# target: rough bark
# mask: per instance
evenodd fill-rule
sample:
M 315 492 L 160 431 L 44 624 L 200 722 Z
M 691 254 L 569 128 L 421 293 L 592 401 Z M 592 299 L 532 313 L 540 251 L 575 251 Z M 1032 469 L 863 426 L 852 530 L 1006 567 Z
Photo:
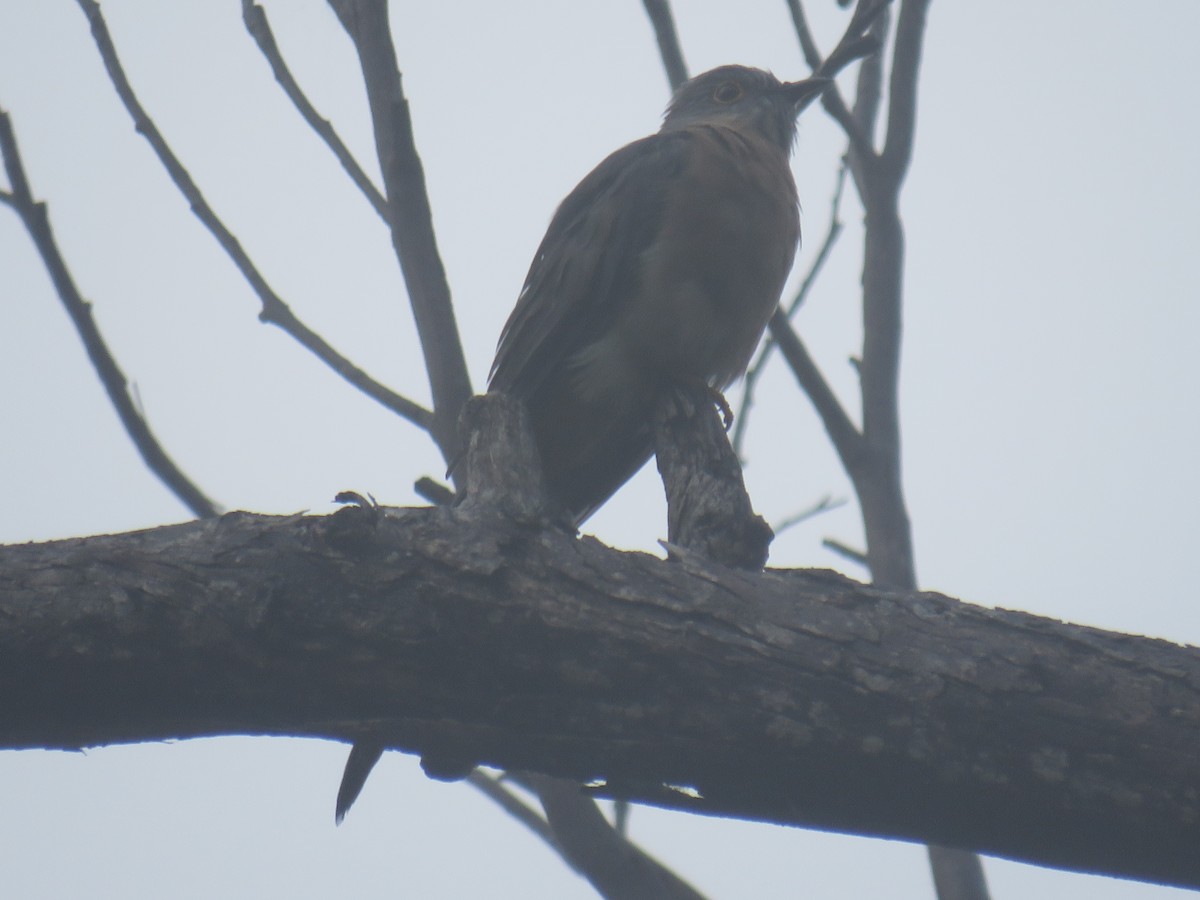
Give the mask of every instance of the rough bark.
M 726 431 L 714 405 L 712 392 L 702 388 L 680 389 L 666 397 L 655 414 L 654 435 L 656 463 L 663 480 L 668 506 L 668 540 L 674 549 L 683 548 L 712 561 L 735 568 L 760 570 L 767 561 L 773 531 L 763 518 L 755 513 L 745 488 L 741 466 L 727 438 Z
M 478 511 L 352 508 L 327 517 L 245 515 L 127 534 L 7 547 L 0 557 L 0 745 L 60 748 L 224 734 L 309 735 L 347 740 L 370 733 L 423 757 L 428 772 L 457 777 L 479 763 L 605 783 L 614 796 L 701 812 L 912 839 L 1077 869 L 1200 887 L 1200 656 L 1195 649 L 966 604 L 936 594 L 883 591 L 822 571 L 737 572 L 692 557 L 669 562 Z

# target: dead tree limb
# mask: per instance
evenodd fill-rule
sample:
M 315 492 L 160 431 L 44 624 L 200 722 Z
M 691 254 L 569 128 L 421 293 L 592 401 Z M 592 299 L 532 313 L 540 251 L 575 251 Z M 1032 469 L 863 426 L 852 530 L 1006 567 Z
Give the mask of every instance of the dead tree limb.
M 738 572 L 691 558 L 672 563 L 573 538 L 561 530 L 441 509 L 380 510 L 349 508 L 329 517 L 273 517 L 239 514 L 136 533 L 6 547 L 0 558 L 0 746 L 60 748 L 224 734 L 306 735 L 345 740 L 381 734 L 391 747 L 421 754 L 428 772 L 462 778 L 478 763 L 604 784 L 605 794 L 697 812 L 924 841 L 1068 868 L 1200 888 L 1200 758 L 1200 653 L 1190 648 L 966 604 L 936 594 L 879 590 L 821 571 Z

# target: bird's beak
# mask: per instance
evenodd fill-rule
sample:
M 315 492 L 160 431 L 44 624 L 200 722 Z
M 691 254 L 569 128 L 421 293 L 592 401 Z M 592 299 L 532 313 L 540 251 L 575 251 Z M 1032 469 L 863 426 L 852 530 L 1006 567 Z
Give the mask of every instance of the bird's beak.
M 833 83 L 832 79 L 818 76 L 814 76 L 804 80 L 784 83 L 782 87 L 785 95 L 798 110 L 805 106 L 819 95 L 826 88 Z

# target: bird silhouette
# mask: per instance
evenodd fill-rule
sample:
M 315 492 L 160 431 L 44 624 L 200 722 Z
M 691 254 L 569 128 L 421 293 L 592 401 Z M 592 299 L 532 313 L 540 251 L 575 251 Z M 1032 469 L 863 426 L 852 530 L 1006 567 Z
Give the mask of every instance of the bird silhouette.
M 515 307 L 502 332 L 488 387 L 520 398 L 527 406 L 550 497 L 577 526 L 650 459 L 654 410 L 665 394 L 681 384 L 722 390 L 744 371 L 780 295 L 799 242 L 798 200 L 789 162 L 799 108 L 831 82 L 823 77 L 785 84 L 764 70 L 726 65 L 697 76 L 681 86 L 672 99 L 659 132 L 617 150 L 585 177 L 560 205 L 536 254 Z M 336 803 L 336 821 L 341 822 L 386 746 L 380 739 L 356 741 L 347 761 Z
M 797 193 L 789 162 L 799 108 L 830 82 L 822 77 L 784 84 L 764 70 L 730 65 L 705 72 L 682 85 L 671 100 L 660 131 L 615 151 L 580 182 L 559 206 L 536 253 L 514 309 L 502 331 L 488 386 L 524 400 L 541 458 L 548 494 L 576 525 L 583 521 L 650 458 L 655 405 L 676 385 L 702 385 L 719 392 L 743 373 L 776 304 L 793 261 L 800 235 Z

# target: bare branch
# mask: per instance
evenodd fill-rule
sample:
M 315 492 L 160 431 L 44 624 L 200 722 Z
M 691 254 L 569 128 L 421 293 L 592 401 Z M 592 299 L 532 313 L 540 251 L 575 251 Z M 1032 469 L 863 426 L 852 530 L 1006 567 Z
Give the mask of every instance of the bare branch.
M 881 158 L 883 170 L 897 190 L 904 178 L 911 160 L 916 123 L 917 84 L 925 30 L 925 23 L 929 0 L 903 0 L 897 23 L 890 86 L 890 96 L 887 132 Z
M 839 42 L 820 67 L 816 74 L 833 77 L 850 63 L 876 52 L 880 47 L 879 41 L 871 32 L 875 23 L 887 8 L 892 0 L 858 0 L 848 25 Z
M 242 0 L 243 19 L 247 28 L 270 65 L 277 81 L 302 117 L 328 146 L 349 176 L 385 223 L 389 223 L 389 212 L 386 200 L 361 167 L 334 129 L 330 121 L 319 115 L 293 77 L 284 60 L 270 27 L 263 7 L 252 0 Z
M 616 900 L 705 900 L 702 895 L 656 860 L 625 839 L 605 819 L 594 801 L 582 795 L 578 785 L 560 779 L 526 773 L 522 777 L 530 782 L 537 792 L 564 859 L 584 875 L 602 896 Z
M 663 65 L 672 91 L 676 90 L 689 78 L 668 0 L 642 0 L 655 32 Z
M 793 20 L 793 24 L 805 59 L 811 69 L 815 72 L 823 61 L 805 14 L 800 0 L 787 0 L 788 8 Z M 837 93 L 836 85 L 827 89 L 827 93 Z
M 569 863 L 568 859 L 562 852 L 558 845 L 553 832 L 545 818 L 503 786 L 500 779 L 491 777 L 479 769 L 475 769 L 467 776 L 466 781 L 498 805 L 511 816 L 540 838 L 563 859 Z
M 973 852 L 929 844 L 927 851 L 939 900 L 989 900 L 990 896 L 979 856 Z
M 844 506 L 848 501 L 844 498 L 834 498 L 830 495 L 826 495 L 806 509 L 786 517 L 772 527 L 777 537 L 786 530 L 824 513 Z
M 801 387 L 812 402 L 844 465 L 849 470 L 857 461 L 864 449 L 862 435 L 851 420 L 781 309 L 777 309 L 769 322 L 770 333 L 778 345 Z
M 863 276 L 863 345 L 859 367 L 862 403 L 862 433 L 867 452 L 857 459 L 843 460 L 859 494 L 873 579 L 876 583 L 912 589 L 917 584 L 911 530 L 900 474 L 901 442 L 898 402 L 903 310 L 904 234 L 896 192 L 886 187 L 887 176 L 881 172 L 872 177 L 864 199 L 867 205 Z
M 123 70 L 98 4 L 92 0 L 77 0 L 89 21 L 93 37 L 115 90 L 133 119 L 136 130 L 145 137 L 196 215 L 226 252 L 263 303 L 259 319 L 280 327 L 313 353 L 344 379 L 392 411 L 425 429 L 429 429 L 432 416 L 428 410 L 377 382 L 339 353 L 322 338 L 302 323 L 267 283 L 247 255 L 236 238 L 214 213 L 190 175 L 170 148 L 138 100 Z
M 448 464 L 458 456 L 458 413 L 472 392 L 446 276 L 437 245 L 422 164 L 416 148 L 410 111 L 404 92 L 391 35 L 386 0 L 328 0 L 354 44 L 360 60 L 373 121 L 377 152 L 387 193 L 392 242 L 403 273 L 421 345 L 434 403 L 430 432 Z
M 445 485 L 427 476 L 423 476 L 414 483 L 414 491 L 432 505 L 449 505 L 456 496 L 454 491 Z
M 216 517 L 222 511 L 177 466 L 154 435 L 131 395 L 127 380 L 103 338 L 92 314 L 91 307 L 81 296 L 54 239 L 45 203 L 34 201 L 8 114 L 0 109 L 0 150 L 12 189 L 7 201 L 21 219 L 46 267 L 57 292 L 79 335 L 95 370 L 126 432 L 151 472 L 198 518 Z
M 859 0 L 846 31 L 835 52 L 827 59 L 823 59 L 813 36 L 800 0 L 786 0 L 804 58 L 815 74 L 833 77 L 854 58 L 869 54 L 875 47 L 874 43 L 862 44 L 864 33 L 890 0 Z M 868 133 L 863 131 L 845 102 L 836 84 L 826 89 L 821 96 L 822 103 L 831 116 L 841 125 L 855 151 L 865 161 L 876 155 Z
M 831 538 L 827 538 L 822 541 L 822 546 L 849 561 L 869 570 L 869 565 L 867 555 L 863 552 Z
M 936 594 L 885 590 L 817 570 L 734 571 L 690 557 L 674 563 L 494 517 L 466 518 L 444 509 L 380 510 L 351 506 L 330 517 L 234 515 L 148 531 L 0 548 L 0 687 L 6 699 L 0 745 L 58 747 L 243 733 L 356 738 L 371 729 L 393 748 L 467 763 L 507 767 L 607 786 L 611 794 L 675 809 L 918 840 L 1077 869 L 1200 887 L 1200 810 L 1194 737 L 1200 724 L 1200 650 L 960 602 Z
M 879 110 L 882 99 L 882 89 L 884 54 L 876 53 L 864 58 L 859 70 L 853 109 L 853 116 L 863 134 L 870 136 L 873 144 Z M 882 47 L 886 42 L 890 27 L 890 7 L 882 11 L 873 23 L 869 33 Z

